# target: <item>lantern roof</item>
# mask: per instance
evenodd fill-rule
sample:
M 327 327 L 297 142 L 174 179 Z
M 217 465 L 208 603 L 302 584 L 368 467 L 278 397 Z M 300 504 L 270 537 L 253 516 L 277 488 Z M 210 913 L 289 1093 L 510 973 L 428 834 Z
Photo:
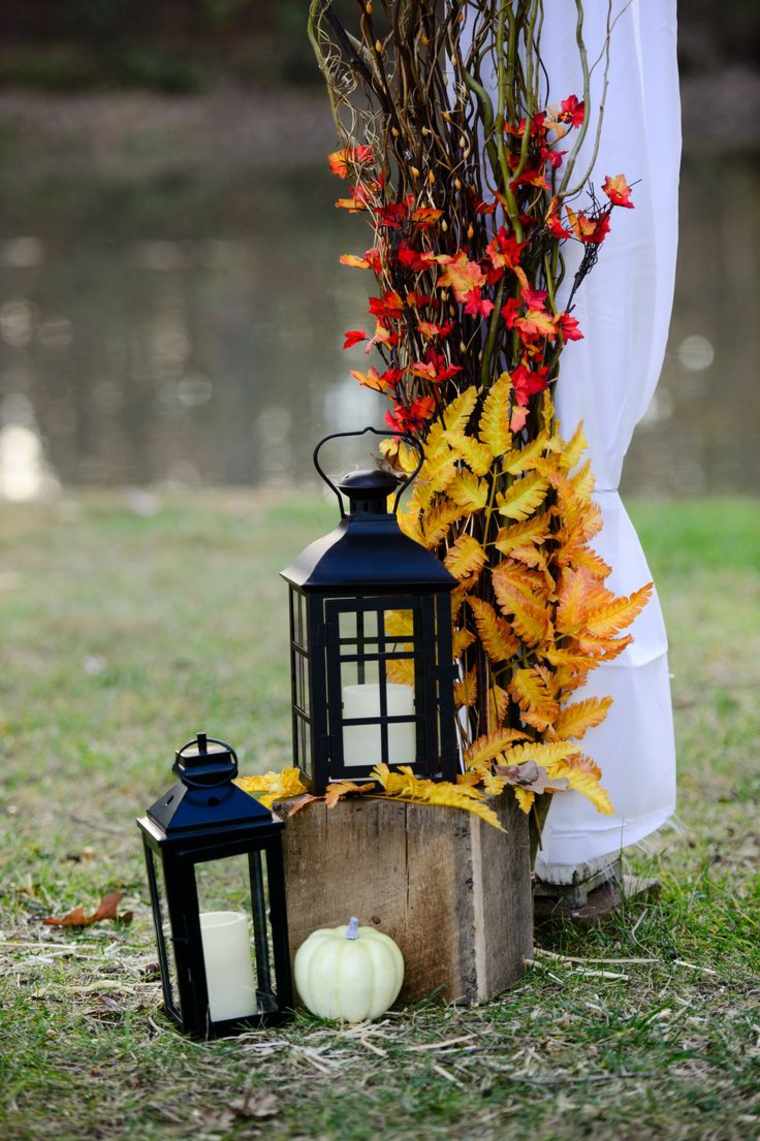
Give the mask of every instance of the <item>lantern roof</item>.
M 306 547 L 290 566 L 281 572 L 284 580 L 305 591 L 332 589 L 358 592 L 368 589 L 379 591 L 387 590 L 450 591 L 457 585 L 456 580 L 436 556 L 402 532 L 395 515 L 362 513 L 344 518 L 335 530 Z
M 278 830 L 283 827 L 282 822 L 257 800 L 233 783 L 238 771 L 237 757 L 234 750 L 223 742 L 200 734 L 177 751 L 173 770 L 181 779 L 147 810 L 148 821 L 157 826 L 166 838 L 203 831 L 216 834 L 228 829 L 261 829 Z

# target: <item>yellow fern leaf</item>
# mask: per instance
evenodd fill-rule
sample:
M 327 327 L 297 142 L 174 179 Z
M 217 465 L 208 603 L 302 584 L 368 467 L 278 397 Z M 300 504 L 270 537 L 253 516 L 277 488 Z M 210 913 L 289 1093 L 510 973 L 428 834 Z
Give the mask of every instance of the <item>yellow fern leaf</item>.
M 393 772 L 383 763 L 375 766 L 371 774 L 372 778 L 382 785 L 385 795 L 389 798 L 438 807 L 451 807 L 472 813 L 499 830 L 504 831 L 494 810 L 484 802 L 484 794 L 478 789 L 468 784 L 456 784 L 445 781 L 434 781 L 415 777 L 409 766 L 402 766 L 399 772 Z
M 543 542 L 549 536 L 551 516 L 550 512 L 546 511 L 523 522 L 513 524 L 502 529 L 498 532 L 495 543 L 496 549 L 505 554 L 509 554 L 514 548 L 521 548 L 528 544 L 535 544 Z
M 472 743 L 464 753 L 465 767 L 472 770 L 484 770 L 497 758 L 501 756 L 508 747 L 516 741 L 525 740 L 526 734 L 514 729 L 500 729 L 495 732 L 481 736 Z
M 329 784 L 324 796 L 325 805 L 329 808 L 333 808 L 341 799 L 350 794 L 362 794 L 373 791 L 371 783 L 358 784 L 351 781 L 334 781 Z
M 475 475 L 484 476 L 491 466 L 493 458 L 489 447 L 463 432 L 445 431 L 444 436 L 447 442 L 460 458 L 466 462 Z
M 477 683 L 477 675 L 474 667 L 468 671 L 464 678 L 454 683 L 454 698 L 457 708 L 468 707 L 474 705 L 477 699 L 478 686 Z
M 587 570 L 563 570 L 560 581 L 558 593 L 559 604 L 556 617 L 557 628 L 561 633 L 573 635 L 586 630 L 585 624 L 587 615 L 591 610 L 602 610 L 614 601 L 614 596 L 596 579 Z
M 604 580 L 611 574 L 612 568 L 596 551 L 585 545 L 581 545 L 572 555 L 572 564 L 578 569 L 586 569 L 595 579 Z
M 568 787 L 585 796 L 601 814 L 611 815 L 614 811 L 608 792 L 600 783 L 601 772 L 593 760 L 581 754 L 578 754 L 546 766 L 549 776 L 553 779 L 562 779 L 567 781 Z
M 494 683 L 489 689 L 487 705 L 487 730 L 489 734 L 496 732 L 504 722 L 509 702 L 509 696 L 506 690 Z
M 632 623 L 649 600 L 654 584 L 650 582 L 628 596 L 622 596 L 601 606 L 588 611 L 585 621 L 585 630 L 594 637 L 603 638 L 613 637 Z
M 409 506 L 398 511 L 397 518 L 401 531 L 408 537 L 421 544 L 424 542 L 420 524 L 419 508 L 410 503 Z
M 416 449 L 409 444 L 397 437 L 390 437 L 381 441 L 379 445 L 380 454 L 395 468 L 409 475 L 416 470 L 419 460 L 419 456 Z
M 425 451 L 426 457 L 431 457 L 442 450 L 449 451 L 445 433 L 450 432 L 462 432 L 466 427 L 477 401 L 478 392 L 475 385 L 471 385 L 461 393 L 442 410 L 441 419 L 436 421 L 430 428 L 425 441 Z
M 581 502 L 585 503 L 589 501 L 595 486 L 595 478 L 591 466 L 591 461 L 587 460 L 582 466 L 576 474 L 570 477 L 569 482 L 575 494 Z
M 504 615 L 508 617 L 516 633 L 528 645 L 537 645 L 547 638 L 550 627 L 550 616 L 544 601 L 532 594 L 518 580 L 514 568 L 501 564 L 492 572 L 492 582 L 498 603 Z M 532 573 L 526 570 L 525 575 Z
M 588 730 L 601 724 L 613 702 L 612 696 L 604 698 L 589 698 L 564 707 L 560 712 L 553 724 L 553 731 L 557 738 L 580 740 Z
M 512 436 L 509 426 L 510 412 L 511 380 L 508 372 L 503 372 L 490 388 L 484 402 L 479 422 L 479 435 L 481 440 L 488 448 L 495 459 L 502 456 L 511 448 Z
M 525 815 L 529 814 L 534 804 L 535 796 L 533 791 L 517 786 L 513 789 L 518 805 Z
M 545 678 L 533 667 L 514 670 L 508 691 L 520 708 L 522 720 L 540 731 L 546 730 L 556 719 L 559 713 L 559 705 L 548 688 Z
M 485 551 L 479 542 L 469 534 L 461 534 L 449 549 L 444 560 L 446 567 L 454 577 L 460 581 L 476 571 L 480 571 L 485 563 L 487 556 Z
M 502 465 L 502 470 L 510 474 L 515 475 L 534 470 L 549 445 L 549 439 L 546 434 L 542 432 L 532 441 L 523 448 L 511 451 L 505 456 Z
M 444 497 L 424 514 L 422 523 L 423 533 L 422 544 L 430 549 L 437 547 L 446 536 L 452 524 L 467 514 L 467 509 Z
M 455 660 L 459 659 L 465 651 L 476 639 L 476 635 L 471 630 L 463 629 L 454 630 L 452 636 L 452 655 Z
M 486 481 L 480 479 L 471 473 L 463 469 L 450 484 L 447 492 L 450 499 L 455 503 L 471 512 L 479 510 L 485 507 L 488 497 L 488 485 Z
M 469 597 L 469 604 L 473 612 L 480 641 L 488 656 L 495 663 L 506 661 L 512 658 L 519 648 L 519 643 L 510 626 L 504 618 L 500 617 L 489 603 L 479 598 Z
M 572 437 L 563 447 L 560 454 L 560 460 L 566 471 L 572 470 L 578 462 L 582 454 L 588 447 L 588 442 L 585 435 L 583 420 L 581 420 L 578 424 Z
M 244 791 L 250 794 L 261 794 L 256 797 L 265 807 L 270 808 L 275 801 L 281 800 L 307 792 L 308 788 L 302 779 L 301 774 L 298 768 L 288 767 L 279 772 L 270 771 L 264 774 L 239 777 L 234 782 Z
M 555 741 L 538 743 L 528 742 L 515 745 L 508 749 L 504 755 L 505 763 L 509 765 L 518 765 L 528 761 L 533 761 L 548 770 L 552 776 L 556 775 L 551 767 L 572 756 L 579 754 L 578 746 L 566 741 Z
M 524 520 L 534 513 L 545 497 L 549 486 L 548 481 L 535 472 L 526 475 L 512 484 L 504 495 L 498 497 L 499 509 L 499 514 L 518 521 Z

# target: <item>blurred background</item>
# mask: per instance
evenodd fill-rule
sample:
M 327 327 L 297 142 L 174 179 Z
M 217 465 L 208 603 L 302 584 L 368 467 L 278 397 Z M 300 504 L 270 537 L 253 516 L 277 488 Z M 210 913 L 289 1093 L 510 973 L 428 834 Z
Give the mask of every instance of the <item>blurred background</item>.
M 324 161 L 335 140 L 326 100 L 304 33 L 304 0 L 5 0 L 0 13 L 0 496 L 20 502 L 89 486 L 180 489 L 211 485 L 262 486 L 298 484 L 311 479 L 310 449 L 320 434 L 376 418 L 372 397 L 352 382 L 340 347 L 342 330 L 360 325 L 367 300 L 365 279 L 337 265 L 339 252 L 364 246 L 364 223 L 333 209 L 336 187 Z M 760 336 L 757 319 L 760 294 L 760 8 L 754 0 L 727 0 L 717 21 L 712 0 L 682 3 L 680 40 L 685 130 L 680 258 L 674 318 L 662 382 L 627 458 L 624 490 L 650 499 L 760 491 Z

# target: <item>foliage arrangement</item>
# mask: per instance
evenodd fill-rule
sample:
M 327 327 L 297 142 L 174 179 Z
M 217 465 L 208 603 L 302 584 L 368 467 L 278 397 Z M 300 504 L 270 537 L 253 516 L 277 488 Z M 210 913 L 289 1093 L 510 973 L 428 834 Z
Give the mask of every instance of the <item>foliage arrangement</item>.
M 375 328 L 346 331 L 344 348 L 376 353 L 375 363 L 352 371 L 357 382 L 388 396 L 390 428 L 412 435 L 424 445 L 425 461 L 401 520 L 407 533 L 437 553 L 460 583 L 453 596 L 455 655 L 461 667 L 456 692 L 465 768 L 461 793 L 479 784 L 490 794 L 512 783 L 524 812 L 544 793 L 568 786 L 590 797 L 600 812 L 612 812 L 598 767 L 577 742 L 605 717 L 611 698 L 570 699 L 598 664 L 615 658 L 632 639 L 623 632 L 646 603 L 652 584 L 619 598 L 604 586 L 611 569 L 590 546 L 601 525 L 582 426 L 565 440 L 555 416 L 552 392 L 564 346 L 584 336 L 572 311 L 575 295 L 608 236 L 614 208 L 632 208 L 631 187 L 622 174 L 605 177 L 600 198 L 589 179 L 603 125 L 599 107 L 584 170 L 579 157 L 591 126 L 590 75 L 601 66 L 606 93 L 613 18 L 609 8 L 604 50 L 592 61 L 585 47 L 583 1 L 576 0 L 576 46 L 584 88 L 552 104 L 540 47 L 545 8 L 541 0 L 358 0 L 355 20 L 339 19 L 330 0 L 311 0 L 309 32 L 329 93 L 341 145 L 329 158 L 330 168 L 348 187 L 335 205 L 368 221 L 373 241 L 364 253 L 343 255 L 343 264 L 372 272 L 377 283 L 368 307 Z M 393 437 L 382 445 L 385 460 L 398 470 L 411 470 L 413 450 Z M 565 284 L 567 249 L 576 245 L 575 271 Z M 404 662 L 395 664 L 395 680 L 403 680 Z M 394 635 L 407 633 L 400 615 Z

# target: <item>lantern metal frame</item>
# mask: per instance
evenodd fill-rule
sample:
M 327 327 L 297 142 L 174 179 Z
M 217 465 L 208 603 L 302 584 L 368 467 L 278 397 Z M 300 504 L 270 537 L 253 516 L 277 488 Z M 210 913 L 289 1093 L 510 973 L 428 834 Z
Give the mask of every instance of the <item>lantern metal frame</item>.
M 200 734 L 177 751 L 173 769 L 180 779 L 166 794 L 158 799 L 137 822 L 142 835 L 161 977 L 165 1012 L 182 1031 L 196 1038 L 216 1038 L 282 1022 L 293 1004 L 282 844 L 283 822 L 232 782 L 238 771 L 237 756 L 223 741 Z M 215 1021 L 210 1018 L 196 869 L 204 864 L 247 855 L 258 1009 L 250 1016 Z M 196 759 L 189 764 L 187 749 L 197 745 Z M 158 877 L 163 877 L 166 916 Z M 206 752 L 209 743 L 223 747 L 216 752 Z M 168 940 L 163 928 L 167 919 L 170 932 Z
M 452 685 L 457 674 L 452 652 L 450 591 L 458 584 L 435 555 L 401 532 L 395 513 L 401 496 L 418 472 L 425 457 L 418 442 L 411 437 L 367 427 L 361 432 L 335 433 L 324 438 L 313 451 L 315 468 L 337 497 L 342 518 L 336 530 L 309 546 L 282 575 L 289 585 L 292 720 L 294 763 L 306 772 L 316 793 L 322 794 L 331 780 L 369 780 L 376 759 L 388 760 L 388 730 L 395 724 L 414 721 L 416 749 L 408 763 L 418 777 L 454 780 L 459 764 Z M 336 486 L 319 465 L 319 452 L 327 441 L 370 433 L 380 436 L 395 435 L 415 448 L 421 457 L 416 470 L 404 480 L 384 470 L 352 472 Z M 354 664 L 360 685 L 371 662 L 377 666 L 380 708 L 378 717 L 343 718 L 341 670 Z M 414 715 L 388 715 L 387 674 L 390 661 L 414 662 Z M 363 725 L 380 726 L 380 756 L 363 765 L 344 763 L 343 728 Z M 385 632 L 384 612 L 406 611 L 412 618 L 411 634 L 392 635 Z M 356 631 L 341 632 L 341 617 L 352 614 Z M 395 500 L 389 512 L 386 502 L 395 491 Z M 351 501 L 347 514 L 341 492 Z M 374 613 L 374 631 L 368 623 Z

